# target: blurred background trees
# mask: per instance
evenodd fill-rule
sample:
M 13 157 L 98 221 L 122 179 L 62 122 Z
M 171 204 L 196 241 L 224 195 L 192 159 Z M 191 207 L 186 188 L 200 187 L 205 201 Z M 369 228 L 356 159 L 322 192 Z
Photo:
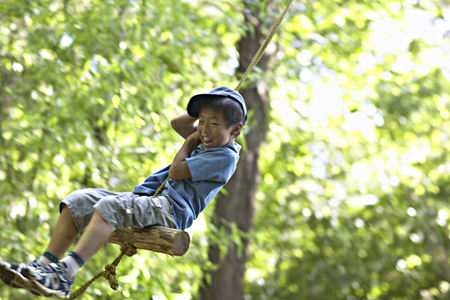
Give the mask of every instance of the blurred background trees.
M 450 7 L 445 1 L 295 1 L 260 66 L 254 70 L 243 89 L 251 110 L 241 142 L 247 147 L 235 178 L 190 230 L 192 245 L 185 257 L 175 258 L 144 251 L 121 262 L 118 271 L 120 291 L 111 292 L 106 282 L 98 281 L 84 294 L 83 299 L 226 299 L 217 287 L 232 282 L 235 299 L 437 299 L 449 298 L 449 183 L 450 54 Z M 59 201 L 72 190 L 84 187 L 98 187 L 127 192 L 152 172 L 170 163 L 183 141 L 170 129 L 169 120 L 184 110 L 190 96 L 220 85 L 235 86 L 248 58 L 241 55 L 254 51 L 287 2 L 282 0 L 264 1 L 10 1 L 0 3 L 0 239 L 0 260 L 13 261 L 30 260 L 43 252 L 57 217 Z M 76 275 L 76 287 L 89 279 L 119 253 L 116 245 L 108 245 Z M 0 299 L 34 299 L 33 295 L 0 284 Z M 237 270 L 222 273 L 232 264 Z M 237 183 L 250 182 L 247 190 Z M 254 49 L 244 42 L 251 38 Z M 255 169 L 246 169 L 251 160 Z

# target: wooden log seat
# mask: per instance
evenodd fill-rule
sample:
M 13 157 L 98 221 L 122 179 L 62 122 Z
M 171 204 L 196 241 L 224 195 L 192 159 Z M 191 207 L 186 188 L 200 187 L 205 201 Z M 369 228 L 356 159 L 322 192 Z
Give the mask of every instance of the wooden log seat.
M 125 242 L 133 245 L 138 249 L 143 249 L 167 254 L 175 256 L 183 256 L 187 251 L 190 244 L 190 238 L 188 233 L 184 231 L 175 229 L 157 226 L 153 226 L 146 228 L 139 228 L 123 227 L 117 228 L 110 238 L 108 242 L 118 244 L 120 245 Z

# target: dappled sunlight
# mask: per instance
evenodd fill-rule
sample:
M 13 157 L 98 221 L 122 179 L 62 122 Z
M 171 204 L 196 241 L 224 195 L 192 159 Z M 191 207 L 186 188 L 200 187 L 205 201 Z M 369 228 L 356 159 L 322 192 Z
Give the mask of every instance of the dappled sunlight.
M 361 133 L 368 141 L 375 142 L 376 138 L 374 127 L 374 122 L 370 119 L 362 112 L 357 112 L 353 113 L 349 113 L 345 115 L 346 124 L 345 122 L 342 128 L 346 131 L 352 132 L 357 131 L 361 132 Z
M 327 126 L 329 117 L 337 118 L 342 114 L 343 106 L 342 101 L 343 91 L 339 84 L 337 83 L 326 84 L 326 83 L 317 82 L 312 84 L 312 97 L 310 101 L 310 110 L 312 126 L 316 125 Z

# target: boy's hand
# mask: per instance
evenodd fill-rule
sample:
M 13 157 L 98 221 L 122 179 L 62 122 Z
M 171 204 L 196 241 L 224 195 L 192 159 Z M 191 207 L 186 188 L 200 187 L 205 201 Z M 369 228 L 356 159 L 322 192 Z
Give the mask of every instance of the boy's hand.
M 197 147 L 201 142 L 200 136 L 199 135 L 197 131 L 188 136 L 185 141 L 185 146 L 186 144 L 187 149 L 189 149 L 189 154 L 197 148 Z
M 189 143 L 189 146 L 190 144 L 192 150 L 191 151 L 195 149 L 201 142 L 201 140 L 198 131 L 196 131 L 188 136 L 185 142 L 185 143 Z
M 174 180 L 180 180 L 182 179 L 191 178 L 191 174 L 189 168 L 187 164 L 186 159 L 190 154 L 201 142 L 200 137 L 197 131 L 189 135 L 186 139 L 183 145 L 175 157 L 169 170 L 169 177 Z

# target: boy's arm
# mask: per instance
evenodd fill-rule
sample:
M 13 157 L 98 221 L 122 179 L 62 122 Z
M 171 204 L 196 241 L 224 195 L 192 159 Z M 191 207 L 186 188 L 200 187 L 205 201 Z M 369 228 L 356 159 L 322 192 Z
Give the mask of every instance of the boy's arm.
M 191 135 L 192 133 L 196 132 L 196 128 L 194 125 L 197 119 L 188 115 L 187 112 L 185 112 L 173 118 L 170 123 L 171 123 L 172 128 L 185 139 Z
M 175 180 L 179 180 L 189 178 L 191 178 L 191 174 L 189 168 L 185 159 L 189 157 L 190 154 L 193 150 L 196 147 L 200 144 L 200 140 L 197 130 L 195 132 L 189 135 L 186 139 L 183 145 L 175 157 L 169 170 L 169 178 Z

